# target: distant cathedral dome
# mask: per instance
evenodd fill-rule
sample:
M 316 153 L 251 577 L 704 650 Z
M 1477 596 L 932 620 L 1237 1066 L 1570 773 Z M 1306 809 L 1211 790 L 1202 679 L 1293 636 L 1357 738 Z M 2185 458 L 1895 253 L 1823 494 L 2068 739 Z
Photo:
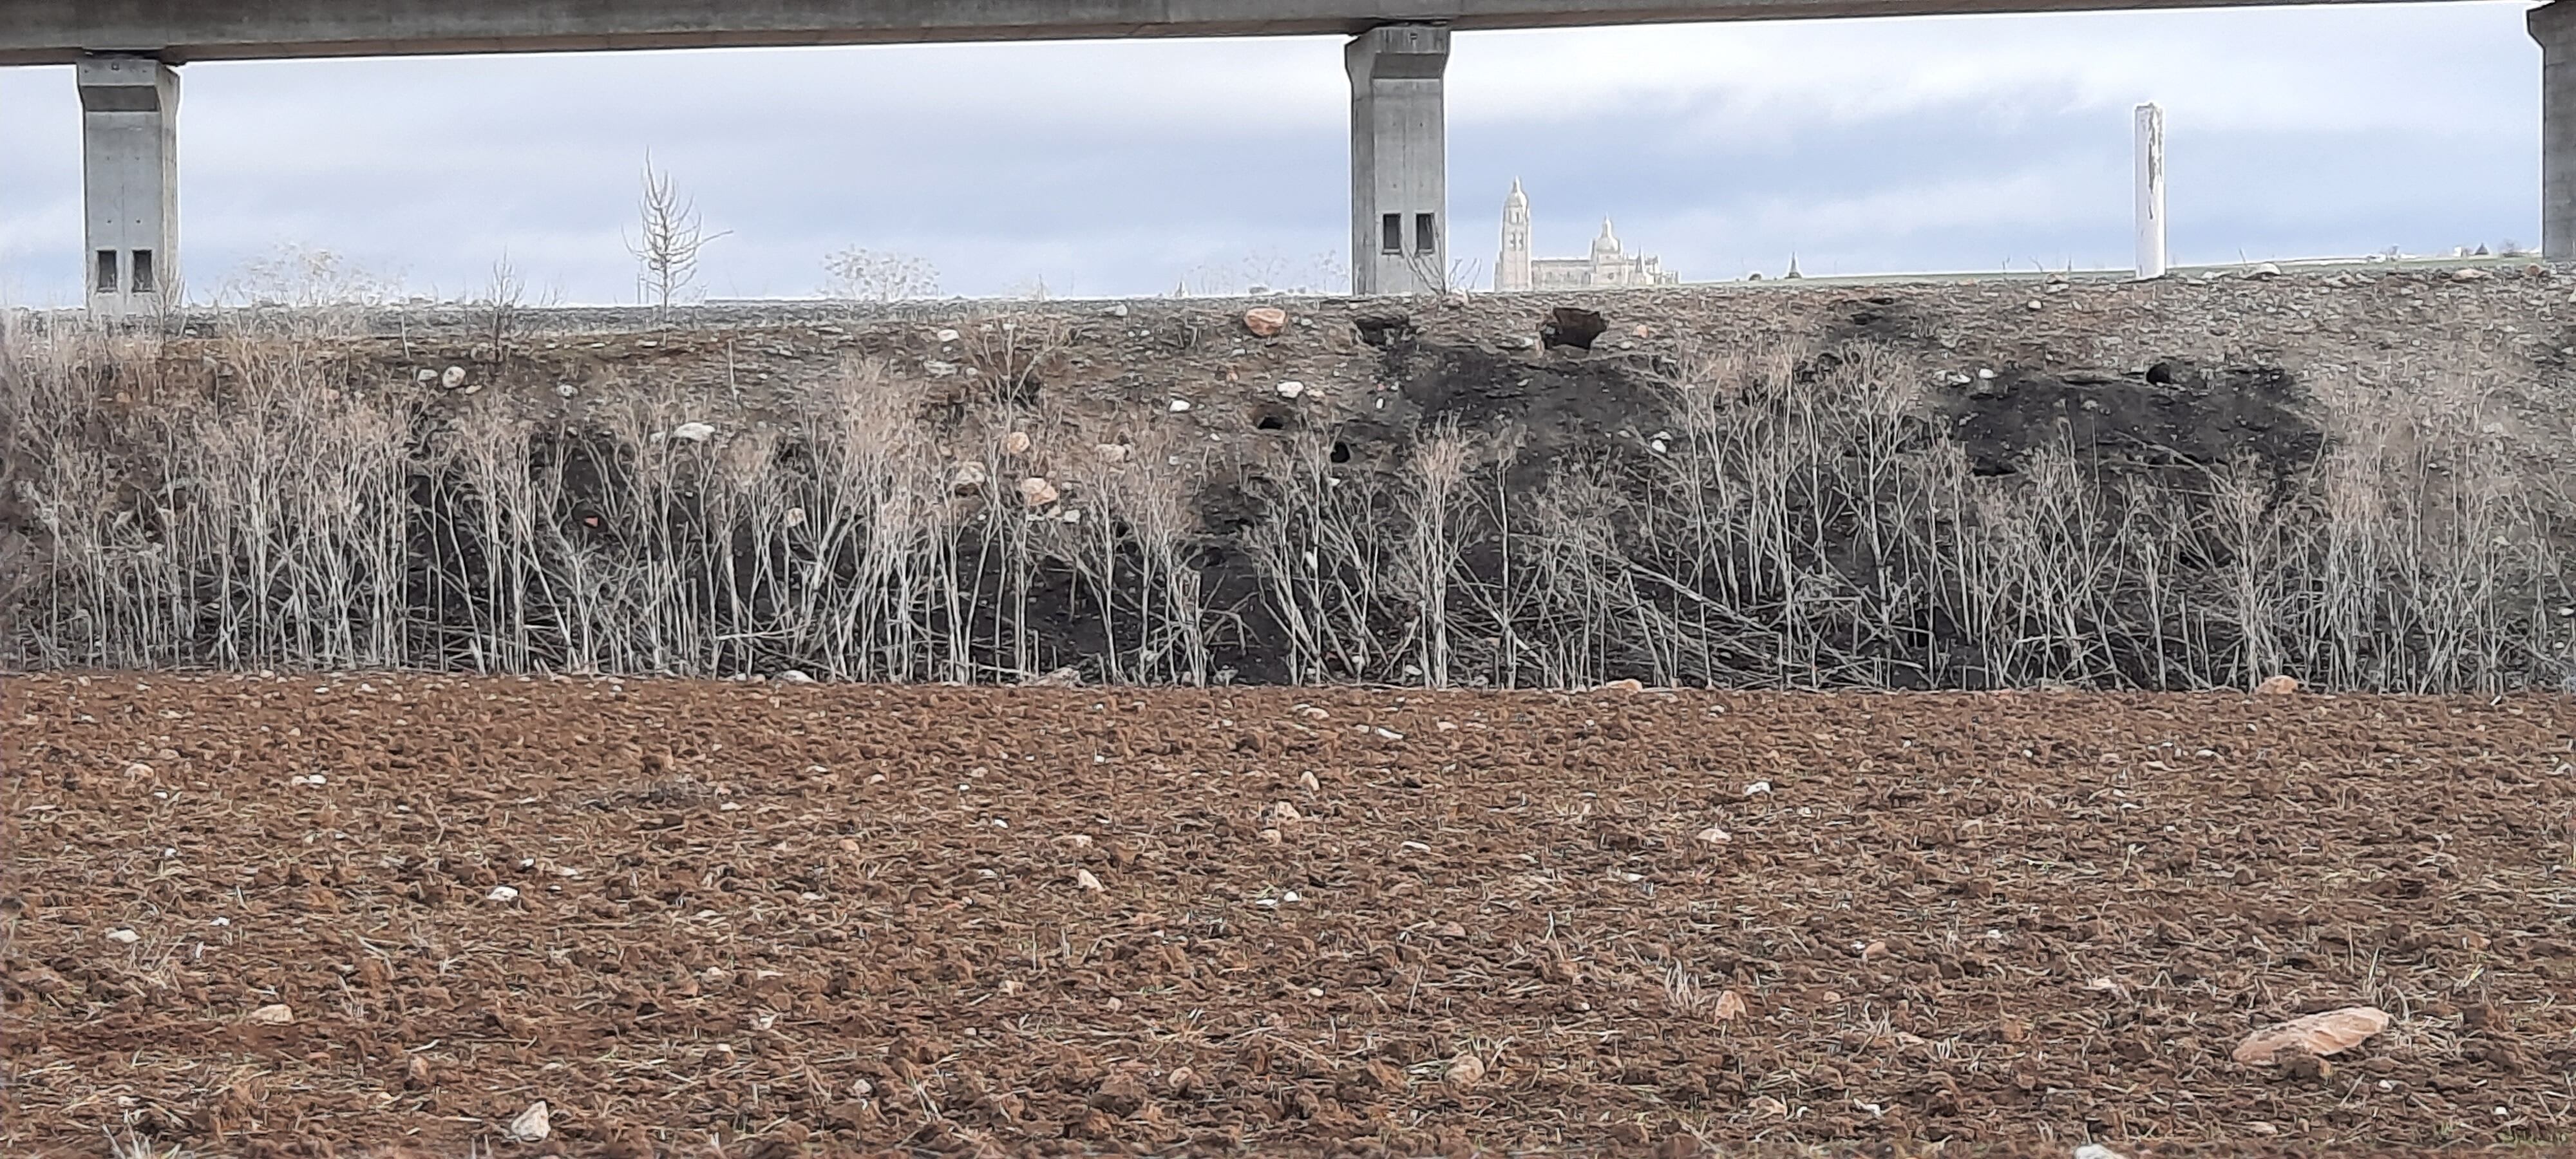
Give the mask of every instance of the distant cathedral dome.
M 1662 268 L 1659 257 L 1626 255 L 1611 220 L 1606 218 L 1586 257 L 1540 259 L 1533 255 L 1529 201 L 1521 182 L 1515 178 L 1505 200 L 1501 234 L 1501 250 L 1495 269 L 1494 287 L 1501 291 L 1517 291 L 1608 287 L 1670 285 L 1680 282 L 1677 274 Z

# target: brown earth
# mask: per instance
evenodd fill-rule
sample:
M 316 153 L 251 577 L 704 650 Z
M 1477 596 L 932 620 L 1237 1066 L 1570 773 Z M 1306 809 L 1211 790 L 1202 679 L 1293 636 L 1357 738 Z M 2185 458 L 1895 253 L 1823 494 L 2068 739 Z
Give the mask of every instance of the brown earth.
M 2132 1155 L 2200 1148 L 2359 1150 L 2566 1142 L 2576 1053 L 2574 702 L 2289 696 L 1438 694 L 1359 690 L 992 690 L 358 675 L 280 678 L 143 675 L 12 677 L 4 706 L 9 837 L 1 1150 L 13 1155 L 102 1154 L 104 1131 L 212 1154 L 836 1154 L 885 1148 L 951 1153 L 1593 1151 L 1680 1154 L 1706 1143 L 1954 1143 L 2058 1155 L 2095 1140 Z M 2339 1057 L 2248 1067 L 2228 1055 L 2253 1028 L 2355 1002 L 2387 1009 L 2392 1026 Z M 544 1144 L 497 1141 L 536 1099 L 554 1112 Z

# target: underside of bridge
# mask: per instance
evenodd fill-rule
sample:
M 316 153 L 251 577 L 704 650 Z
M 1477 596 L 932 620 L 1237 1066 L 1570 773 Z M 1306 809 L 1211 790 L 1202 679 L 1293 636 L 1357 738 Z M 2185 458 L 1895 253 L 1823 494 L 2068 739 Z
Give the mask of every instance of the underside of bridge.
M 92 312 L 119 317 L 154 310 L 178 287 L 176 135 L 179 63 L 216 59 L 1104 37 L 1348 34 L 1345 62 L 1351 85 L 1351 271 L 1355 294 L 1416 293 L 1448 289 L 1444 79 L 1452 30 L 1913 14 L 2259 5 L 2280 0 L 1100 0 L 1073 6 L 1054 0 L 936 0 L 854 6 L 844 0 L 755 0 L 712 7 L 699 0 L 416 0 L 371 6 L 308 0 L 15 0 L 0 27 L 0 64 L 75 63 L 84 117 L 85 277 Z M 2542 50 L 2543 251 L 2551 260 L 2576 260 L 2576 0 L 2557 0 L 2531 10 L 2527 26 Z

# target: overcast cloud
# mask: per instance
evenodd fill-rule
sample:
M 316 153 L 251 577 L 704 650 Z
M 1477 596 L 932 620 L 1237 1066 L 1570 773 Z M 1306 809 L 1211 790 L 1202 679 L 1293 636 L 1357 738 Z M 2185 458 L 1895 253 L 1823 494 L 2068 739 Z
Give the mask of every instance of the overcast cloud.
M 194 291 L 217 288 L 246 260 L 291 244 L 329 250 L 422 292 L 470 292 L 504 252 L 536 290 L 590 303 L 633 299 L 632 262 L 622 242 L 647 150 L 726 235 L 705 249 L 703 288 L 713 296 L 807 295 L 823 282 L 822 255 L 852 245 L 924 256 L 954 293 L 1142 294 L 1258 276 L 1282 285 L 1311 280 L 1346 247 L 1347 93 L 1337 39 L 971 45 L 209 64 L 182 70 L 182 250 Z M 2538 241 L 2538 51 L 2523 31 L 2524 3 L 2474 3 L 1941 18 L 1462 34 L 1455 39 L 1448 92 L 1453 253 L 1490 271 L 1502 196 L 1515 175 L 1531 193 L 1541 256 L 1579 254 L 1606 215 L 1626 241 L 1697 281 L 1782 269 L 1793 252 L 1806 273 L 2128 264 L 2131 106 L 2152 99 L 2167 109 L 2172 249 L 2181 263 Z M 79 116 L 69 68 L 0 69 L 0 301 L 39 306 L 78 298 Z

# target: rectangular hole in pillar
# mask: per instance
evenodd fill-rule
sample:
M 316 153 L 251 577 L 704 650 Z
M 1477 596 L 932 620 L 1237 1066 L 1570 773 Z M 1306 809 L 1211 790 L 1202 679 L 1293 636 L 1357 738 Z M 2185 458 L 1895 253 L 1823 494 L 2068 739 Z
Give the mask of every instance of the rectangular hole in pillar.
M 1434 255 L 1437 251 L 1436 241 L 1437 235 L 1436 214 L 1427 213 L 1417 213 L 1415 224 L 1415 252 L 1420 255 Z
M 96 250 L 96 272 L 94 282 L 97 293 L 113 293 L 118 291 L 118 262 L 117 251 L 110 249 Z
M 152 250 L 143 249 L 132 251 L 132 288 L 137 293 L 155 293 L 157 288 Z
M 1401 254 L 1403 250 L 1401 231 L 1401 214 L 1387 213 L 1382 216 L 1382 252 L 1390 254 Z

